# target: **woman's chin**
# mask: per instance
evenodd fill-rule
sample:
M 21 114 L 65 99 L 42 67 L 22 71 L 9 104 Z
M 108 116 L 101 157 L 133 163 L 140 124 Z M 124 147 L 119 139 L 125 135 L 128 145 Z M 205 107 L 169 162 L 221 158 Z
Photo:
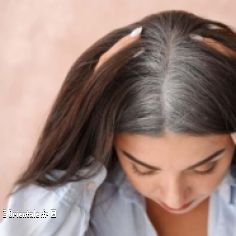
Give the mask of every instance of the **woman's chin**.
M 203 197 L 205 198 L 202 198 L 198 200 L 196 200 L 191 203 L 186 208 L 178 210 L 176 210 L 168 208 L 162 204 L 156 201 L 155 202 L 164 210 L 169 213 L 174 214 L 185 214 L 190 212 L 199 206 L 203 201 L 207 199 L 207 197 Z

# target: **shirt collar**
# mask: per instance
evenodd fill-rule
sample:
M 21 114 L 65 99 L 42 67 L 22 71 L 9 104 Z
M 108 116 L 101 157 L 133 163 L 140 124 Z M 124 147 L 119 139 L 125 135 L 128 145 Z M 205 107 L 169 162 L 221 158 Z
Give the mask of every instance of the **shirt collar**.
M 143 206 L 144 202 L 144 197 L 136 190 L 127 177 L 122 168 L 119 162 L 118 160 L 114 168 L 107 177 L 106 180 L 106 181 L 115 184 L 119 192 L 123 197 L 126 201 L 128 201 L 136 203 L 139 205 Z
M 235 199 L 236 201 L 236 165 L 232 165 L 228 171 L 227 172 L 225 176 L 222 181 L 217 188 L 216 191 L 218 191 L 222 198 L 225 199 L 226 202 L 230 204 L 236 204 Z

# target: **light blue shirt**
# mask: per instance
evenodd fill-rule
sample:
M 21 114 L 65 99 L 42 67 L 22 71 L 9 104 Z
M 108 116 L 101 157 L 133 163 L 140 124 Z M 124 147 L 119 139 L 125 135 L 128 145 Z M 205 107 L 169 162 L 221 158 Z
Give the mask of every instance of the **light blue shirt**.
M 147 215 L 144 197 L 136 191 L 127 178 L 118 162 L 113 172 L 109 176 L 105 167 L 101 165 L 101 169 L 93 178 L 75 182 L 71 182 L 59 187 L 47 188 L 40 187 L 32 184 L 25 187 L 9 197 L 7 208 L 5 212 L 6 216 L 0 224 L 0 235 L 37 236 L 97 236 L 158 236 L 158 232 L 156 232 Z M 236 178 L 231 175 L 230 168 L 222 181 L 210 197 L 208 221 L 208 236 L 236 236 Z M 56 179 L 64 171 L 54 171 L 53 175 Z M 30 215 L 36 218 L 29 218 Z M 15 212 L 15 218 L 12 217 Z M 80 171 L 88 171 L 85 169 Z M 28 218 L 22 218 L 24 216 Z

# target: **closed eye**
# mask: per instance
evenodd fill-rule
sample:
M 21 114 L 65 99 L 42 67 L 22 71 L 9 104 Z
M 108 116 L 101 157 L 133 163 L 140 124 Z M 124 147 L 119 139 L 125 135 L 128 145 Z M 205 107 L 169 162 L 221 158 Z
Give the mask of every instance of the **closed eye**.
M 157 173 L 159 171 L 157 170 L 152 170 L 144 171 L 140 171 L 138 167 L 134 164 L 132 163 L 131 165 L 132 169 L 134 172 L 135 173 L 139 175 L 152 175 Z
M 217 151 L 210 155 L 206 158 L 197 163 L 194 164 L 185 169 L 186 170 L 193 170 L 193 169 L 204 165 L 205 164 L 215 161 L 222 157 L 224 155 L 222 155 L 226 149 L 224 148 Z M 122 150 L 121 149 L 121 153 L 127 158 L 133 162 L 137 163 L 137 164 L 150 170 L 154 170 L 156 171 L 163 170 L 159 167 L 150 165 L 150 164 L 145 163 L 132 155 L 126 151 Z
M 207 166 L 203 167 L 198 167 L 198 169 L 194 169 L 192 170 L 194 173 L 202 175 L 211 174 L 215 168 L 218 162 L 219 161 L 211 161 L 213 162 L 209 162 Z M 139 175 L 145 176 L 146 175 L 153 175 L 158 173 L 160 171 L 156 170 L 151 170 L 143 171 L 139 170 L 139 169 L 133 162 L 131 165 L 132 169 L 134 172 L 135 173 Z
M 211 164 L 206 167 L 208 168 L 199 168 L 202 170 L 197 169 L 199 170 L 195 169 L 194 172 L 198 174 L 203 174 L 201 175 L 212 173 L 216 166 L 218 162 L 219 161 L 215 161 L 208 163 Z

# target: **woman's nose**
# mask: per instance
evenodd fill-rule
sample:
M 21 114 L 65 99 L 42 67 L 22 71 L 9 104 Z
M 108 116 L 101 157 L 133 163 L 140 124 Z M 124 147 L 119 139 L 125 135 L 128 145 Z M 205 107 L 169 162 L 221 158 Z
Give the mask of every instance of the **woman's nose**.
M 163 201 L 168 207 L 177 209 L 180 208 L 191 200 L 190 198 L 189 200 L 190 187 L 188 187 L 185 183 L 180 181 L 177 179 L 173 179 L 165 182 L 163 186 L 163 191 L 164 193 L 162 201 Z

